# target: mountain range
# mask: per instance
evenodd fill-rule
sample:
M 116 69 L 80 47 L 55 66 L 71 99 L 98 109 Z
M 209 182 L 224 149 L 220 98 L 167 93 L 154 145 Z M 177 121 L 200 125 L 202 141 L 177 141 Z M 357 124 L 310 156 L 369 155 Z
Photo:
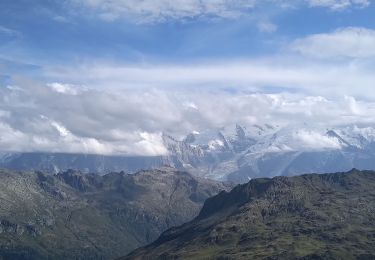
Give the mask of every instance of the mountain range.
M 375 253 L 375 171 L 359 171 L 354 169 L 346 173 L 320 174 L 313 174 L 291 177 L 259 178 L 238 186 L 228 193 L 224 191 L 206 201 L 199 215 L 194 220 L 178 227 L 172 228 L 164 232 L 156 241 L 145 247 L 136 250 L 122 259 L 281 259 L 374 259 Z
M 180 172 L 167 167 L 156 170 L 142 171 L 131 175 L 123 173 L 112 173 L 102 176 L 83 173 L 71 170 L 54 175 L 37 172 L 19 172 L 0 169 L 0 259 L 111 259 L 125 255 L 132 250 L 155 240 L 162 232 L 171 227 L 179 225 L 196 217 L 205 200 L 223 190 L 228 190 L 231 186 L 219 182 L 196 178 L 185 172 Z
M 375 128 L 353 125 L 327 128 L 310 125 L 276 126 L 268 124 L 244 127 L 239 125 L 232 127 L 208 130 L 200 132 L 194 131 L 181 140 L 167 134 L 163 134 L 163 142 L 169 153 L 165 155 L 147 157 L 143 156 L 112 156 L 77 154 L 51 153 L 3 153 L 0 160 L 0 167 L 18 170 L 37 170 L 52 173 L 73 169 L 85 172 L 104 174 L 114 171 L 124 171 L 128 173 L 133 173 L 142 169 L 150 169 L 168 165 L 183 171 L 187 171 L 197 176 L 212 179 L 244 183 L 253 178 L 259 177 L 290 176 L 303 173 L 318 173 L 346 171 L 352 168 L 375 170 Z

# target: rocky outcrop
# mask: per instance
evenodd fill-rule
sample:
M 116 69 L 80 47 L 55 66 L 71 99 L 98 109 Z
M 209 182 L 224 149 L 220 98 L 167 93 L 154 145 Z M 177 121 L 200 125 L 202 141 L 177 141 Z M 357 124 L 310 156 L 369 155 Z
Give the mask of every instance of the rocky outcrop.
M 236 186 L 231 192 L 222 192 L 206 201 L 198 217 L 192 221 L 179 227 L 170 229 L 162 234 L 155 242 L 143 248 L 138 249 L 123 259 L 373 259 L 375 252 L 375 172 L 353 170 L 347 173 L 319 174 L 304 175 L 295 177 L 278 177 L 271 179 L 255 179 L 246 184 Z
M 205 200 L 215 194 L 228 187 L 222 183 L 194 178 L 190 174 L 177 171 L 172 168 L 164 168 L 156 170 L 142 171 L 132 175 L 122 173 L 113 173 L 102 176 L 85 174 L 71 170 L 54 175 L 37 172 L 28 173 L 0 170 L 0 258 L 9 259 L 111 259 L 121 256 L 138 247 L 154 241 L 164 230 L 174 226 L 179 225 L 196 217 Z

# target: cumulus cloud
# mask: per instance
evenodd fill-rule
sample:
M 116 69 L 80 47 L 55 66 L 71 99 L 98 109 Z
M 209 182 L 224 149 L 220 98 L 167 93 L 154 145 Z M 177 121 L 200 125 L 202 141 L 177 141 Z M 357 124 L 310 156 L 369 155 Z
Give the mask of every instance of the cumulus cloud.
M 307 56 L 322 58 L 333 58 L 337 57 L 350 58 L 371 58 L 375 57 L 375 30 L 365 28 L 353 27 L 336 29 L 335 32 L 310 35 L 304 38 L 295 40 L 291 45 L 291 49 Z
M 126 104 L 126 99 L 109 94 L 95 91 L 76 91 L 73 96 L 70 91 L 61 91 L 61 88 L 55 88 L 56 84 L 52 84 L 45 86 L 32 83 L 22 87 L 0 88 L 0 150 L 7 151 L 40 151 L 80 153 L 149 155 L 162 154 L 166 153 L 160 131 L 155 131 L 151 133 L 147 133 L 148 128 L 143 126 L 148 123 L 142 120 L 150 120 L 150 125 L 154 119 L 145 115 L 153 109 L 157 110 L 148 106 L 144 110 L 140 109 L 139 100 L 134 99 Z M 128 120 L 135 111 L 139 111 L 138 116 L 144 117 L 137 123 Z M 72 88 L 71 84 L 62 89 Z
M 225 126 L 233 126 L 237 123 L 244 125 L 267 123 L 282 125 L 313 121 L 316 125 L 331 126 L 346 124 L 375 124 L 375 103 L 359 101 L 352 97 L 344 97 L 338 100 L 333 100 L 317 96 L 308 96 L 300 94 L 261 94 L 241 92 L 231 92 L 216 90 L 191 90 L 183 92 L 162 90 L 134 91 L 115 91 L 110 93 L 92 89 L 79 90 L 73 95 L 53 87 L 24 81 L 16 87 L 0 88 L 0 151 L 36 151 L 89 153 L 127 155 L 161 155 L 167 152 L 162 142 L 162 133 L 166 132 L 179 138 L 193 131 L 203 132 L 208 129 L 219 128 Z M 325 147 L 332 146 L 331 140 L 321 138 L 316 142 L 317 135 L 301 135 L 299 138 L 306 143 L 315 138 L 312 143 Z

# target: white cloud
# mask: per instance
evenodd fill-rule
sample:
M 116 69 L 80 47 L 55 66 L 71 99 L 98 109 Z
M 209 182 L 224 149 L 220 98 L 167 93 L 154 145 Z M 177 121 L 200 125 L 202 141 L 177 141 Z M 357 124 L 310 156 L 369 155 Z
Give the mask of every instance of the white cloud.
M 355 27 L 340 28 L 331 33 L 326 33 L 311 35 L 304 38 L 295 40 L 291 45 L 291 49 L 305 55 L 320 58 L 335 58 L 339 57 L 350 58 L 371 58 L 375 57 L 375 30 Z
M 20 32 L 12 29 L 10 29 L 6 27 L 0 25 L 0 34 L 5 34 L 11 36 L 20 36 Z
M 29 85 L 25 87 L 14 87 L 0 89 L 0 148 L 3 151 L 41 151 L 79 153 L 117 154 L 146 155 L 159 155 L 167 152 L 162 143 L 162 133 L 156 130 L 150 133 L 142 129 L 151 130 L 145 126 L 150 119 L 150 124 L 157 119 L 145 115 L 153 110 L 158 111 L 152 107 L 139 110 L 140 100 L 131 100 L 133 104 L 126 104 L 126 96 L 119 97 L 107 93 L 87 90 L 82 92 L 77 91 L 73 96 L 65 91 L 56 91 L 49 86 Z M 127 120 L 133 116 L 131 115 L 144 117 L 131 121 Z
M 118 91 L 108 92 L 89 89 L 79 92 L 75 95 L 56 91 L 50 87 L 36 84 L 20 85 L 16 88 L 0 88 L 0 151 L 38 151 L 136 155 L 159 155 L 167 152 L 162 142 L 162 132 L 165 131 L 177 137 L 181 137 L 192 131 L 200 132 L 225 126 L 233 126 L 237 123 L 245 125 L 268 123 L 276 125 L 298 124 L 309 122 L 326 127 L 347 124 L 375 124 L 375 102 L 357 100 L 349 96 L 335 99 L 299 94 L 251 94 L 240 91 L 235 93 L 211 89 L 171 91 L 167 89 L 162 90 Z M 307 146 L 315 145 L 317 149 L 333 147 L 332 140 L 313 134 L 302 133 L 295 138 Z
M 75 6 L 80 6 L 86 11 L 87 8 L 103 20 L 111 21 L 122 18 L 135 21 L 139 23 L 147 23 L 164 22 L 170 20 L 184 20 L 194 18 L 230 18 L 228 19 L 238 18 L 244 15 L 251 15 L 254 7 L 261 8 L 270 4 L 276 6 L 280 9 L 298 8 L 302 6 L 319 7 L 329 8 L 333 10 L 340 10 L 350 8 L 362 8 L 370 5 L 370 0 L 306 0 L 302 1 L 298 0 L 141 0 L 70 0 Z M 273 31 L 277 28 L 271 23 L 260 23 L 259 28 L 269 31 Z
M 61 137 L 66 137 L 72 134 L 62 125 L 57 122 L 53 121 L 51 123 L 52 126 L 56 128 L 56 129 L 59 133 Z
M 171 64 L 160 63 L 150 64 L 120 64 L 92 62 L 76 66 L 48 68 L 44 72 L 46 77 L 63 82 L 67 79 L 78 84 L 84 84 L 93 88 L 79 91 L 72 85 L 55 83 L 55 87 L 49 87 L 50 95 L 58 95 L 61 101 L 41 110 L 50 111 L 49 118 L 59 122 L 78 138 L 92 138 L 111 147 L 121 147 L 121 149 L 106 148 L 108 153 L 127 153 L 136 151 L 141 154 L 158 153 L 164 149 L 158 138 L 163 130 L 179 137 L 193 131 L 201 132 L 211 128 L 241 124 L 265 123 L 278 124 L 309 122 L 314 122 L 323 126 L 347 124 L 375 124 L 375 93 L 372 89 L 375 79 L 371 65 L 375 57 L 371 49 L 375 45 L 372 41 L 373 30 L 358 28 L 344 28 L 331 33 L 314 35 L 295 41 L 290 48 L 303 54 L 281 53 L 277 56 L 254 60 L 209 61 L 197 63 Z M 302 135 L 306 144 L 310 141 L 320 147 L 334 146 L 331 141 L 322 137 Z M 142 137 L 140 133 L 145 133 L 157 139 Z M 61 115 L 55 111 L 56 107 L 64 111 Z M 35 103 L 48 103 L 39 98 Z M 68 94 L 73 91 L 74 95 Z
M 322 133 L 311 131 L 303 130 L 298 132 L 296 132 L 294 137 L 299 143 L 299 149 L 307 148 L 311 150 L 311 149 L 315 150 L 330 149 L 339 149 L 341 148 L 341 144 L 340 144 L 338 139 L 334 138 L 330 138 L 329 136 L 321 134 Z
M 58 16 L 53 16 L 52 19 L 58 22 L 63 23 L 69 23 L 69 19 L 67 17 L 56 15 Z
M 64 84 L 58 83 L 54 82 L 56 83 L 51 83 L 46 85 L 50 87 L 57 92 L 65 94 L 76 95 L 78 94 L 78 88 L 77 86 L 73 86 L 69 84 Z
M 196 17 L 209 16 L 228 18 L 238 17 L 240 15 L 245 11 L 254 7 L 256 0 L 234 0 L 230 1 L 226 0 L 212 0 L 208 1 L 194 0 L 145 0 L 141 1 L 137 0 L 119 0 L 115 1 L 109 0 L 73 0 L 73 3 L 82 5 L 96 11 L 102 19 L 111 21 L 123 17 L 131 19 L 141 23 L 154 22 L 159 22 L 171 19 L 187 19 Z
M 259 31 L 268 33 L 272 33 L 276 31 L 277 31 L 278 27 L 277 25 L 268 21 L 262 21 L 258 23 L 257 26 L 259 30 Z
M 317 7 L 327 7 L 333 10 L 340 10 L 345 9 L 351 7 L 362 8 L 366 7 L 370 5 L 370 1 L 368 0 L 308 0 L 310 6 Z
M 23 38 L 22 37 L 22 33 L 19 31 L 6 27 L 0 25 L 0 40 L 3 41 L 11 41 L 19 39 Z
M 287 91 L 300 91 L 314 95 L 321 95 L 327 97 L 336 96 L 339 92 L 342 96 L 346 95 L 364 98 L 375 98 L 375 92 L 371 91 L 375 77 L 372 71 L 366 65 L 359 62 L 330 62 L 312 61 L 298 57 L 290 57 L 284 56 L 280 58 L 272 57 L 265 59 L 241 61 L 217 61 L 195 64 L 170 64 L 127 65 L 103 63 L 99 64 L 92 63 L 71 68 L 49 68 L 45 73 L 47 77 L 62 81 L 68 79 L 74 82 L 83 83 L 99 89 L 104 89 L 108 87 L 120 89 L 136 89 L 169 88 L 175 90 L 186 88 L 230 88 L 262 92 L 267 91 L 269 86 L 275 87 Z
M 194 102 L 190 102 L 188 101 L 184 103 L 184 106 L 188 109 L 192 109 L 197 110 L 199 109 L 195 103 Z

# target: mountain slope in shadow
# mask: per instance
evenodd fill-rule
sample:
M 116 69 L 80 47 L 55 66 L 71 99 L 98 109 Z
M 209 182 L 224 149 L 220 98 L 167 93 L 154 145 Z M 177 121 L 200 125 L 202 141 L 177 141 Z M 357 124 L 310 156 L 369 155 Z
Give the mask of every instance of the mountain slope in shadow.
M 165 230 L 174 226 L 179 225 L 196 217 L 206 198 L 213 196 L 223 189 L 229 189 L 223 183 L 194 178 L 190 174 L 176 171 L 170 167 L 157 170 L 142 171 L 132 175 L 121 173 L 112 173 L 104 176 L 84 174 L 74 171 L 67 171 L 53 176 L 37 172 L 16 172 L 5 170 L 0 170 L 0 258 L 9 259 L 111 259 L 127 254 L 133 249 L 153 241 Z

